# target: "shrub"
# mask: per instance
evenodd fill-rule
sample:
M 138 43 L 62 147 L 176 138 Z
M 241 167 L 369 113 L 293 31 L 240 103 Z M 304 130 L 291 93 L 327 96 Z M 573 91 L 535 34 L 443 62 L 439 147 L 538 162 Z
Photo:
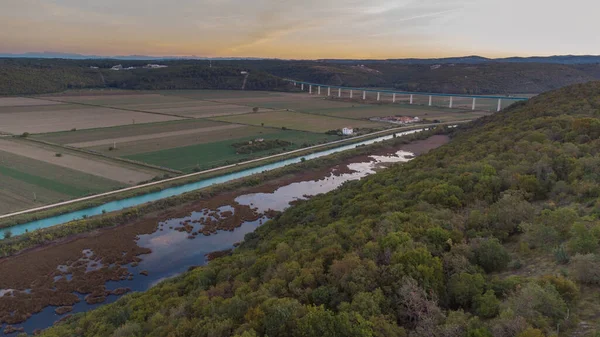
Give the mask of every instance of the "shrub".
M 72 128 L 71 131 L 77 131 L 77 129 L 76 128 Z
M 31 134 L 27 132 L 23 132 L 21 135 L 21 137 L 25 138 L 29 136 Z
M 477 274 L 459 273 L 461 274 L 456 274 L 451 277 L 448 282 L 448 294 L 453 304 L 467 309 L 471 307 L 473 300 L 483 292 L 485 281 L 481 274 Z
M 475 329 L 470 329 L 467 333 L 467 337 L 493 337 L 493 336 L 490 331 L 486 328 L 479 328 Z
M 526 330 L 517 335 L 517 337 L 545 337 L 545 336 L 541 330 L 532 328 L 530 328 Z
M 10 230 L 6 230 L 5 232 L 4 230 L 3 236 L 4 234 L 4 239 L 8 239 L 12 237 L 12 232 Z
M 492 318 L 498 315 L 500 302 L 495 295 L 495 292 L 492 290 L 488 290 L 482 295 L 476 296 L 474 303 L 475 311 L 477 315 L 483 318 Z
M 549 284 L 543 286 L 536 283 L 527 283 L 518 291 L 514 293 L 507 299 L 506 304 L 516 315 L 524 317 L 528 322 L 532 323 L 535 327 L 542 328 L 553 327 L 564 319 L 567 313 L 567 305 L 555 287 Z
M 553 250 L 553 252 L 555 259 L 558 264 L 568 264 L 570 261 L 570 257 L 564 245 L 560 245 Z
M 518 270 L 522 268 L 523 266 L 522 261 L 518 259 L 517 260 L 513 260 L 509 265 L 510 269 L 514 270 Z
M 63 156 L 62 153 L 56 153 L 55 156 L 58 157 L 62 157 Z
M 597 251 L 599 247 L 598 240 L 588 228 L 582 223 L 577 223 L 573 225 L 572 232 L 572 238 L 569 240 L 568 245 L 569 249 L 572 253 L 587 254 L 593 253 Z
M 253 107 L 252 110 L 255 114 L 256 113 L 259 111 L 259 107 Z
M 579 288 L 575 283 L 570 280 L 560 276 L 547 275 L 542 277 L 537 282 L 542 285 L 551 284 L 558 291 L 561 296 L 568 304 L 572 304 L 576 303 L 579 298 Z
M 592 254 L 588 254 L 584 255 L 578 254 L 572 258 L 571 265 L 572 274 L 574 278 L 578 281 L 582 283 L 589 284 L 600 284 L 600 263 L 599 259 L 596 255 Z
M 474 249 L 476 263 L 482 267 L 487 273 L 500 271 L 506 268 L 506 267 L 510 261 L 510 257 L 507 251 L 497 239 L 493 238 L 494 239 L 487 239 L 480 242 L 479 246 Z

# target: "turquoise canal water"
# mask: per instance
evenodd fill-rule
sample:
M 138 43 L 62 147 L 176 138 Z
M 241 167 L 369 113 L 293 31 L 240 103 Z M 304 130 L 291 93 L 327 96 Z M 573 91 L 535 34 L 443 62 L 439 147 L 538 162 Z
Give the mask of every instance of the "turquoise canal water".
M 112 212 L 179 195 L 188 192 L 246 177 L 259 173 L 276 169 L 301 162 L 302 158 L 309 160 L 356 148 L 358 146 L 367 145 L 391 139 L 395 136 L 394 135 L 388 135 L 319 152 L 314 153 L 309 155 L 301 156 L 241 171 L 207 179 L 138 196 L 109 202 L 102 205 L 30 222 L 6 228 L 0 231 L 10 230 L 13 236 L 17 236 L 29 232 L 62 224 L 79 219 L 99 215 L 104 212 Z M 396 133 L 396 136 L 402 136 L 416 133 L 424 131 L 424 129 L 418 129 L 404 132 Z

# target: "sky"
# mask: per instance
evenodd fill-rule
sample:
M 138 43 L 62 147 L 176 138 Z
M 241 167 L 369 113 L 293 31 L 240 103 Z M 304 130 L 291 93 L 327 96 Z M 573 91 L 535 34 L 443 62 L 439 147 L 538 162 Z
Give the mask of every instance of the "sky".
M 597 18 L 600 6 L 597 0 L 300 0 L 22 0 L 0 0 L 0 53 L 40 52 L 44 51 L 101 55 L 200 56 L 213 57 L 263 57 L 301 59 L 340 58 L 424 58 L 475 55 L 490 57 L 579 54 L 600 54 L 600 22 Z

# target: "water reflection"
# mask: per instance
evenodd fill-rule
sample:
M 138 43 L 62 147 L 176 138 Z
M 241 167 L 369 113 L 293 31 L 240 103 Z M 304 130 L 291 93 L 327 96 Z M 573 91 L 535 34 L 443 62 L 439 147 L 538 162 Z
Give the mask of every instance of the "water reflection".
M 369 156 L 374 160 L 370 162 L 352 163 L 347 166 L 354 173 L 349 173 L 338 175 L 331 173 L 328 177 L 315 181 L 306 181 L 294 183 L 278 188 L 274 193 L 259 193 L 244 195 L 235 199 L 239 204 L 257 207 L 259 212 L 265 212 L 269 210 L 283 211 L 289 206 L 291 202 L 304 199 L 308 196 L 312 196 L 328 192 L 337 188 L 347 181 L 357 180 L 375 172 L 381 165 L 400 162 L 407 162 L 412 158 L 413 154 L 405 151 L 398 151 L 395 155 L 385 156 Z
M 193 227 L 192 231 L 197 234 L 203 228 L 202 221 L 234 214 L 235 210 L 232 206 L 223 206 L 216 210 L 203 209 L 195 211 L 185 217 L 166 220 L 158 224 L 158 230 L 151 234 L 138 236 L 138 245 L 153 250 L 150 254 L 143 255 L 141 262 L 125 266 L 134 277 L 129 279 L 106 282 L 106 290 L 111 291 L 128 288 L 132 291 L 144 291 L 165 280 L 183 273 L 193 266 L 201 266 L 207 263 L 206 255 L 212 252 L 234 248 L 236 243 L 243 241 L 245 235 L 251 232 L 269 219 L 265 215 L 256 221 L 246 222 L 232 231 L 221 231 L 209 236 L 199 234 L 192 237 L 189 232 L 180 229 L 186 224 Z M 413 158 L 413 153 L 399 151 L 395 154 L 388 156 L 371 156 L 372 161 L 368 162 L 351 163 L 347 166 L 352 172 L 337 175 L 333 173 L 319 180 L 296 182 L 279 188 L 272 193 L 257 193 L 240 196 L 234 201 L 257 209 L 260 214 L 270 210 L 284 211 L 294 201 L 334 190 L 347 181 L 360 179 L 372 173 L 383 164 L 406 162 Z M 44 329 L 66 315 L 55 314 L 56 307 L 50 306 L 16 327 L 23 327 L 29 335 L 36 329 Z M 90 310 L 117 300 L 120 296 L 109 294 L 104 303 L 91 305 L 85 302 L 83 294 L 75 294 L 80 298 L 80 302 L 74 305 L 71 314 Z M 87 272 L 103 267 L 100 258 L 95 256 L 93 251 L 84 249 L 82 261 L 87 263 Z M 57 281 L 63 278 L 70 282 L 73 274 L 68 274 L 69 266 L 61 265 L 56 268 L 63 274 L 54 279 Z M 0 289 L 0 296 L 10 296 L 12 289 Z M 3 336 L 5 325 L 1 325 L 0 332 Z

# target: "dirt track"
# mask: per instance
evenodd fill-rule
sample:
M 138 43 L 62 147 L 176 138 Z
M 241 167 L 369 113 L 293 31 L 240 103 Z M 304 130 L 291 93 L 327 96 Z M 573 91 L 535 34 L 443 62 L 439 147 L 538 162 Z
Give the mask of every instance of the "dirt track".
M 56 152 L 40 147 L 4 139 L 0 139 L 0 150 L 37 160 L 72 169 L 116 181 L 132 185 L 155 178 L 151 174 L 133 170 L 115 164 L 113 165 L 103 161 L 99 161 L 69 154 L 64 154 L 60 157 L 56 157 Z

